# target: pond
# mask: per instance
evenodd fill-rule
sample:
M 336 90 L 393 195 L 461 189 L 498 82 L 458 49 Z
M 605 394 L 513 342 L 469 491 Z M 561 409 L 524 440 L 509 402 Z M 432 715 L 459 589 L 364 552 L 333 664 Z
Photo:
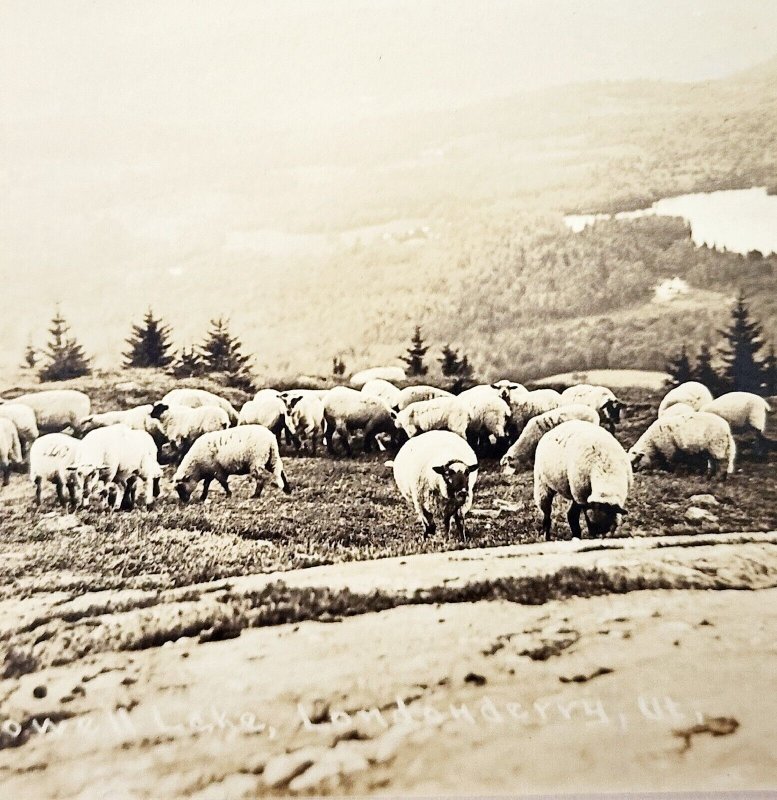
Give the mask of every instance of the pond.
M 564 218 L 565 224 L 575 232 L 579 232 L 598 221 L 607 219 L 628 220 L 649 216 L 670 216 L 683 218 L 690 226 L 692 239 L 697 246 L 706 245 L 711 248 L 722 249 L 744 254 L 756 249 L 765 255 L 777 252 L 777 195 L 769 195 L 763 186 L 740 190 L 726 190 L 704 193 L 687 194 L 658 200 L 649 208 L 615 214 L 569 215 Z

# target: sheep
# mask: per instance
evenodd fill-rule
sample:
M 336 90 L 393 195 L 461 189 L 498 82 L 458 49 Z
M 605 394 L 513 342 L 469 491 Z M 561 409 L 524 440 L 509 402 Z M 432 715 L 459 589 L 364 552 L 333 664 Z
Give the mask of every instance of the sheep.
M 258 392 L 255 398 L 246 402 L 240 410 L 238 421 L 238 425 L 256 424 L 264 426 L 270 430 L 278 437 L 285 432 L 289 441 L 299 445 L 293 421 L 288 412 L 287 404 L 282 395 L 274 390 L 263 390 Z
M 276 437 L 265 427 L 258 425 L 243 425 L 236 428 L 204 434 L 196 441 L 179 466 L 173 478 L 176 490 L 182 503 L 188 503 L 197 484 L 202 480 L 203 486 L 200 500 L 205 502 L 212 479 L 218 480 L 227 496 L 231 495 L 227 480 L 230 475 L 251 475 L 256 482 L 253 498 L 260 498 L 265 482 L 265 472 L 271 473 L 275 479 L 275 484 L 287 494 L 292 491 L 283 468 Z
M 510 380 L 503 379 L 490 384 L 491 387 L 497 391 L 505 402 L 509 403 L 511 397 L 516 397 L 527 394 L 528 391 L 524 385 Z
M 402 496 L 414 509 L 423 527 L 424 535 L 433 535 L 439 522 L 446 533 L 452 534 L 455 530 L 461 540 L 466 540 L 465 517 L 471 507 L 478 464 L 475 453 L 463 438 L 452 432 L 436 430 L 423 433 L 404 444 L 397 454 L 392 465 L 395 482 Z
M 30 479 L 35 487 L 35 504 L 40 506 L 42 495 L 42 485 L 44 481 L 53 483 L 56 489 L 57 498 L 60 506 L 65 507 L 68 501 L 65 491 L 68 468 L 75 463 L 80 451 L 81 441 L 71 436 L 61 433 L 51 433 L 34 440 L 29 452 L 30 470 Z
M 419 385 L 415 386 L 409 386 L 401 390 L 398 401 L 394 407 L 399 411 L 403 410 L 412 403 L 439 397 L 449 397 L 454 396 L 449 392 L 439 388 L 427 385 Z
M 22 463 L 23 459 L 20 441 L 16 425 L 10 419 L 0 418 L 0 471 L 3 477 L 3 486 L 7 486 L 10 481 L 10 474 L 12 465 Z
M 616 426 L 620 421 L 621 411 L 625 408 L 625 404 L 617 398 L 611 390 L 607 387 L 585 384 L 579 384 L 568 388 L 561 393 L 561 405 L 576 404 L 584 404 L 596 410 L 600 416 L 600 420 L 612 434 Z
M 552 504 L 554 496 L 558 494 L 572 501 L 567 514 L 568 521 L 573 537 L 579 538 L 581 534 L 580 513 L 584 514 L 589 535 L 600 536 L 614 532 L 618 524 L 618 515 L 626 514 L 625 503 L 633 481 L 632 467 L 628 456 L 613 435 L 591 422 L 572 420 L 563 423 L 543 436 L 537 446 L 534 469 L 534 498 L 536 506 L 543 513 L 542 528 L 546 539 L 550 537 Z
M 660 464 L 670 470 L 677 459 L 702 455 L 707 476 L 712 478 L 721 466 L 725 466 L 725 471 L 721 473 L 721 480 L 734 471 L 736 449 L 729 425 L 725 420 L 715 414 L 704 412 L 694 412 L 690 414 L 666 414 L 651 424 L 628 452 L 633 468 L 637 471 Z
M 81 420 L 79 426 L 81 434 L 85 434 L 97 428 L 118 424 L 124 424 L 132 429 L 149 431 L 154 428 L 149 416 L 153 408 L 153 404 L 145 404 L 128 409 L 111 411 L 89 415 Z
M 145 507 L 150 507 L 159 493 L 159 485 L 162 472 L 157 460 L 157 450 L 153 439 L 149 433 L 131 429 L 122 423 L 95 429 L 84 436 L 75 461 L 67 469 L 67 484 L 71 505 L 75 508 L 85 506 L 98 480 L 106 486 L 99 496 L 107 498 L 109 508 L 114 510 L 121 505 L 131 509 L 134 505 L 136 480 L 142 481 L 145 487 L 144 496 Z
M 709 389 L 702 383 L 695 381 L 687 381 L 670 390 L 664 397 L 659 406 L 658 415 L 661 416 L 664 411 L 673 405 L 679 403 L 684 403 L 690 406 L 695 411 L 701 410 L 702 407 L 713 400 L 713 396 Z
M 330 390 L 324 398 L 324 438 L 329 454 L 335 454 L 333 436 L 337 432 L 347 454 L 351 456 L 350 433 L 356 430 L 364 430 L 364 452 L 371 452 L 373 442 L 379 447 L 382 447 L 375 435 L 388 432 L 396 442 L 398 430 L 396 412 L 388 408 L 383 401 L 347 387 L 339 386 Z
M 524 395 L 511 395 L 508 402 L 510 409 L 509 435 L 511 440 L 515 441 L 531 418 L 555 409 L 561 405 L 561 394 L 551 389 L 541 389 L 528 392 Z
M 382 379 L 393 383 L 402 382 L 406 380 L 404 368 L 392 366 L 369 368 L 353 374 L 350 380 L 350 385 L 357 389 L 361 389 L 364 384 L 374 379 Z
M 419 434 L 435 430 L 446 430 L 466 439 L 470 423 L 469 409 L 455 397 L 440 397 L 413 403 L 409 405 L 397 415 L 397 426 L 409 437 L 414 437 Z
M 214 406 L 189 407 L 185 406 L 170 406 L 161 402 L 154 405 L 150 413 L 151 425 L 150 433 L 157 433 L 168 442 L 177 458 L 182 458 L 196 439 L 203 434 L 230 428 L 230 421 L 226 411 L 222 408 Z
M 401 390 L 393 384 L 388 381 L 381 379 L 373 379 L 368 381 L 361 387 L 361 391 L 368 395 L 377 397 L 385 402 L 390 408 L 397 408 L 401 394 Z
M 764 434 L 767 423 L 767 415 L 771 410 L 769 404 L 761 397 L 753 393 L 737 391 L 724 394 L 702 406 L 701 411 L 715 414 L 727 421 L 732 431 L 739 433 L 753 431 L 755 435 L 755 446 L 756 454 L 761 457 L 765 456 L 771 441 Z
M 467 410 L 469 421 L 467 433 L 469 442 L 477 447 L 484 448 L 488 443 L 489 437 L 493 436 L 497 443 L 503 441 L 507 435 L 507 427 L 511 417 L 511 411 L 509 406 L 502 398 L 497 390 L 490 386 L 477 386 L 463 392 L 456 397 L 456 402 L 461 405 Z
M 225 399 L 209 391 L 197 389 L 182 388 L 171 390 L 159 401 L 169 406 L 177 405 L 192 408 L 197 408 L 205 406 L 215 406 L 221 408 L 227 413 L 230 425 L 237 425 L 239 414 L 232 405 Z
M 687 403 L 679 402 L 666 407 L 658 412 L 658 419 L 663 418 L 667 416 L 696 414 L 696 410 Z
M 530 467 L 533 463 L 537 446 L 543 435 L 564 422 L 572 420 L 580 420 L 599 425 L 599 415 L 594 409 L 582 404 L 569 404 L 531 418 L 524 428 L 518 439 L 508 450 L 502 458 L 500 462 L 504 474 L 513 474 L 517 469 Z
M 32 443 L 39 435 L 35 412 L 30 406 L 21 403 L 13 402 L 0 403 L 0 418 L 10 419 L 16 426 L 20 442 L 23 459 L 28 454 Z
M 303 439 L 308 444 L 312 454 L 316 453 L 318 435 L 323 433 L 324 417 L 324 404 L 321 398 L 314 394 L 292 394 L 286 402 L 289 409 L 289 416 L 298 441 L 301 445 Z
M 45 433 L 62 431 L 69 427 L 77 435 L 79 431 L 79 422 L 90 414 L 91 401 L 85 393 L 76 390 L 64 389 L 57 389 L 30 393 L 14 398 L 13 403 L 21 403 L 30 407 L 35 413 L 37 426 L 40 432 Z

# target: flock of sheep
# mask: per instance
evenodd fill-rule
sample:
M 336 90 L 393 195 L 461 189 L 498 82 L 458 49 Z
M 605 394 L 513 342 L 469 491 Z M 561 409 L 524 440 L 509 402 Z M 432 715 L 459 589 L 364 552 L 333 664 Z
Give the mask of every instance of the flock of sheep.
M 701 383 L 687 382 L 669 391 L 660 404 L 657 418 L 627 452 L 613 435 L 625 405 L 606 387 L 577 384 L 561 393 L 551 389 L 530 390 L 507 379 L 454 394 L 429 385 L 401 388 L 376 376 L 357 389 L 341 386 L 326 390 L 261 390 L 238 411 L 225 398 L 201 389 L 173 389 L 157 403 L 92 415 L 89 396 L 76 390 L 45 390 L 0 402 L 0 469 L 7 485 L 11 466 L 28 463 L 36 501 L 40 505 L 44 484 L 53 483 L 60 504 L 74 509 L 94 504 L 113 509 L 135 507 L 139 490 L 146 508 L 161 494 L 162 462 L 176 464 L 173 483 L 181 501 L 187 503 L 201 482 L 203 501 L 215 479 L 229 496 L 228 477 L 249 474 L 255 481 L 254 497 L 259 497 L 268 477 L 285 493 L 292 491 L 280 455 L 279 442 L 314 453 L 321 440 L 332 454 L 338 444 L 350 456 L 352 434 L 361 433 L 364 450 L 392 448 L 397 453 L 389 463 L 400 493 L 415 511 L 427 535 L 438 527 L 465 539 L 465 517 L 472 504 L 479 454 L 497 448 L 505 474 L 534 467 L 534 498 L 546 538 L 550 535 L 552 502 L 556 494 L 570 502 L 567 518 L 573 536 L 581 536 L 581 514 L 590 535 L 599 536 L 614 531 L 625 510 L 635 471 L 651 467 L 670 467 L 679 460 L 695 460 L 709 476 L 733 473 L 736 453 L 732 432 L 754 431 L 757 449 L 762 455 L 770 442 L 764 435 L 769 406 L 759 395 L 734 391 L 716 398 Z

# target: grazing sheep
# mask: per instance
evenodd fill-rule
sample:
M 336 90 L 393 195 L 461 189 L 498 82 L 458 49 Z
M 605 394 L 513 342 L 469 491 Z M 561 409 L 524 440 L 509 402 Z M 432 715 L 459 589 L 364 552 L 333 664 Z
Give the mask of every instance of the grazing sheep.
M 676 460 L 703 456 L 705 470 L 710 478 L 717 472 L 720 466 L 726 466 L 721 475 L 722 480 L 734 471 L 736 449 L 729 425 L 725 420 L 715 414 L 704 412 L 694 412 L 690 414 L 666 414 L 651 424 L 628 452 L 634 469 L 638 470 L 658 465 L 670 469 Z
M 549 389 L 542 389 L 529 392 L 523 395 L 510 395 L 508 403 L 511 411 L 509 427 L 509 435 L 512 440 L 516 440 L 530 419 L 539 415 L 558 408 L 561 404 L 561 395 L 557 391 Z
M 673 405 L 679 403 L 684 403 L 688 405 L 696 411 L 701 410 L 702 407 L 713 400 L 713 396 L 709 389 L 702 383 L 695 381 L 687 381 L 670 390 L 664 397 L 659 406 L 658 415 L 661 416 L 664 411 Z
M 399 411 L 403 410 L 412 403 L 442 397 L 449 397 L 454 396 L 449 392 L 439 388 L 427 385 L 419 385 L 415 386 L 409 386 L 401 390 L 398 401 L 394 407 Z
M 35 487 L 35 504 L 40 506 L 42 494 L 42 482 L 54 483 L 58 501 L 61 506 L 65 507 L 68 501 L 65 491 L 69 467 L 75 464 L 80 451 L 81 441 L 69 435 L 60 433 L 52 433 L 43 436 L 35 440 L 30 449 L 29 457 L 30 465 L 30 479 Z
M 439 522 L 446 533 L 451 534 L 456 531 L 460 539 L 466 540 L 465 517 L 472 504 L 478 462 L 474 452 L 464 439 L 454 433 L 438 430 L 424 433 L 404 444 L 393 461 L 393 475 L 399 491 L 406 501 L 412 505 L 427 535 L 433 534 Z
M 543 513 L 542 528 L 547 540 L 551 529 L 551 512 L 553 499 L 556 493 L 572 501 L 567 516 L 573 537 L 581 536 L 580 513 L 584 513 L 589 534 L 600 537 L 617 529 L 618 516 L 626 513 L 624 506 L 633 481 L 632 468 L 628 456 L 616 439 L 607 431 L 589 422 L 573 420 L 563 423 L 543 436 L 536 449 L 534 472 L 534 497 L 537 508 Z
M 26 457 L 32 443 L 39 435 L 35 412 L 30 406 L 21 403 L 11 402 L 0 403 L 0 418 L 10 419 L 15 425 L 18 433 L 22 451 L 22 456 Z
M 679 402 L 671 405 L 658 412 L 658 417 L 661 418 L 668 416 L 681 415 L 695 414 L 696 410 L 691 406 L 686 403 Z
M 361 391 L 367 395 L 376 397 L 382 400 L 391 408 L 397 408 L 401 394 L 401 390 L 393 384 L 383 379 L 373 379 L 368 381 L 361 387 Z
M 213 406 L 221 408 L 227 413 L 230 425 L 237 425 L 239 414 L 229 401 L 209 391 L 198 389 L 181 388 L 172 390 L 163 397 L 160 402 L 170 406 L 185 406 L 191 408 L 197 408 L 207 406 Z
M 123 410 L 118 410 L 89 415 L 80 421 L 80 431 L 82 435 L 97 428 L 118 424 L 124 424 L 132 429 L 149 431 L 153 426 L 150 419 L 150 414 L 153 408 L 152 404 L 146 404 Z
M 67 389 L 58 389 L 29 393 L 13 399 L 13 403 L 21 403 L 34 409 L 38 430 L 43 433 L 54 432 L 60 432 L 69 427 L 77 436 L 80 421 L 90 413 L 91 403 L 88 395 L 80 391 Z
M 288 440 L 298 445 L 293 422 L 288 412 L 287 404 L 281 394 L 271 390 L 261 390 L 254 399 L 246 402 L 240 410 L 238 425 L 246 425 L 250 424 L 261 425 L 269 429 L 279 438 L 285 431 Z
M 203 482 L 201 501 L 205 501 L 212 480 L 217 480 L 227 496 L 231 495 L 227 480 L 230 475 L 251 475 L 256 482 L 253 498 L 259 498 L 264 487 L 266 471 L 274 476 L 276 486 L 288 494 L 291 489 L 283 468 L 276 437 L 265 427 L 258 425 L 243 425 L 236 428 L 204 434 L 196 441 L 179 466 L 173 478 L 176 490 L 183 503 L 188 503 L 197 484 Z
M 437 430 L 445 430 L 458 435 L 465 440 L 470 422 L 469 412 L 465 404 L 459 403 L 457 397 L 450 397 L 440 397 L 413 403 L 400 412 L 397 417 L 397 424 L 408 437 L 414 437 L 421 433 Z
M 289 416 L 298 441 L 300 445 L 307 443 L 312 454 L 316 453 L 318 436 L 323 434 L 324 404 L 320 396 L 313 394 L 292 394 L 286 402 L 289 409 Z
M 167 441 L 178 458 L 182 458 L 196 439 L 203 434 L 225 429 L 230 426 L 227 412 L 222 408 L 214 406 L 189 407 L 185 406 L 170 406 L 160 402 L 153 407 L 150 414 L 151 426 L 150 433 L 158 433 Z
M 382 447 L 376 436 L 380 433 L 389 433 L 396 442 L 397 429 L 397 414 L 386 406 L 383 401 L 347 387 L 339 386 L 330 390 L 324 398 L 324 438 L 329 454 L 334 454 L 333 436 L 337 432 L 347 454 L 351 456 L 350 434 L 357 430 L 362 430 L 364 435 L 364 451 L 370 452 L 373 444 Z
M 379 367 L 369 368 L 356 373 L 350 378 L 350 385 L 356 389 L 360 389 L 369 381 L 376 379 L 381 379 L 393 383 L 402 382 L 406 380 L 405 372 L 403 368 L 394 366 Z
M 10 474 L 12 465 L 22 463 L 23 459 L 20 441 L 16 426 L 10 419 L 0 418 L 0 471 L 3 477 L 3 486 L 7 486 L 10 480 Z
M 514 400 L 529 393 L 526 387 L 519 383 L 502 379 L 491 384 L 491 388 L 497 391 L 503 400 L 510 405 L 512 400 Z
M 513 474 L 517 469 L 530 468 L 533 463 L 537 446 L 543 435 L 564 422 L 575 420 L 585 421 L 598 425 L 600 420 L 597 412 L 588 406 L 581 404 L 570 404 L 544 413 L 534 417 L 529 420 L 518 439 L 508 450 L 502 458 L 500 464 L 505 474 Z
M 489 437 L 493 437 L 496 443 L 504 441 L 507 436 L 507 427 L 511 417 L 510 407 L 494 388 L 490 386 L 477 386 L 463 392 L 456 397 L 456 401 L 466 409 L 469 419 L 468 432 L 468 441 L 477 448 L 485 448 L 489 442 Z
M 715 414 L 728 422 L 731 430 L 738 433 L 754 431 L 755 435 L 755 445 L 756 453 L 760 456 L 764 456 L 769 447 L 770 441 L 764 434 L 767 422 L 767 414 L 772 410 L 766 400 L 755 394 L 747 392 L 735 391 L 724 394 L 701 407 L 702 411 Z
M 581 384 L 567 388 L 561 394 L 561 405 L 576 404 L 584 404 L 596 410 L 599 414 L 600 420 L 612 434 L 616 426 L 620 421 L 620 416 L 625 404 L 617 398 L 611 390 L 606 387 L 586 384 Z

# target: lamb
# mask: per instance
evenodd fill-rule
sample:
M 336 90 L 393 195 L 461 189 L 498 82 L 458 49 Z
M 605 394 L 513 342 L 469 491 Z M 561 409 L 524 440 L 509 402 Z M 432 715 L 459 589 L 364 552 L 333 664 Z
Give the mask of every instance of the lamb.
M 149 431 L 154 427 L 149 416 L 153 408 L 153 404 L 145 404 L 128 409 L 111 411 L 95 414 L 91 414 L 81 420 L 79 426 L 81 434 L 85 434 L 97 428 L 118 424 L 124 424 L 132 429 Z
M 449 397 L 454 396 L 449 392 L 439 388 L 427 385 L 418 385 L 416 386 L 409 386 L 401 390 L 398 401 L 395 407 L 398 412 L 403 410 L 412 403 L 431 399 L 439 397 Z
M 245 425 L 250 424 L 261 425 L 269 429 L 278 437 L 285 431 L 289 440 L 297 444 L 294 424 L 288 412 L 287 404 L 281 394 L 271 390 L 263 390 L 256 394 L 255 399 L 247 401 L 240 410 L 238 425 Z
M 243 425 L 236 428 L 204 434 L 196 441 L 179 466 L 173 478 L 181 503 L 188 503 L 197 484 L 202 480 L 203 488 L 200 500 L 205 501 L 212 479 L 217 480 L 227 496 L 231 495 L 227 480 L 230 475 L 251 475 L 256 482 L 253 498 L 260 498 L 265 482 L 265 471 L 273 475 L 275 484 L 287 494 L 292 491 L 284 471 L 276 437 L 265 427 L 258 425 Z
M 665 395 L 660 404 L 658 412 L 659 418 L 664 411 L 673 405 L 679 403 L 684 403 L 690 406 L 695 411 L 701 410 L 702 407 L 713 400 L 713 396 L 709 389 L 702 383 L 695 381 L 687 381 L 672 389 Z
M 465 439 L 470 425 L 470 417 L 468 409 L 464 404 L 459 403 L 456 397 L 440 397 L 413 403 L 409 405 L 397 415 L 397 425 L 409 437 L 413 437 L 419 434 L 435 430 L 443 430 L 451 432 Z
M 321 398 L 314 394 L 294 394 L 286 401 L 288 406 L 290 419 L 298 441 L 301 445 L 302 441 L 308 444 L 312 454 L 316 453 L 318 435 L 323 433 L 324 417 L 324 404 Z
M 611 390 L 605 387 L 586 384 L 581 384 L 567 388 L 561 394 L 561 404 L 584 404 L 596 410 L 599 414 L 601 422 L 606 426 L 610 433 L 614 432 L 615 427 L 620 421 L 620 416 L 625 404 L 617 398 Z
M 543 436 L 537 447 L 534 470 L 534 497 L 536 505 L 543 515 L 542 527 L 546 540 L 550 535 L 552 502 L 556 493 L 572 501 L 566 517 L 574 538 L 581 536 L 580 513 L 584 514 L 590 536 L 600 536 L 614 532 L 618 524 L 618 515 L 626 514 L 625 503 L 633 481 L 632 468 L 627 454 L 612 434 L 592 423 L 579 420 L 572 420 L 563 423 Z
M 230 425 L 237 425 L 239 414 L 232 405 L 225 399 L 209 391 L 198 389 L 181 388 L 172 390 L 165 395 L 160 402 L 170 406 L 178 405 L 193 408 L 197 408 L 205 406 L 215 406 L 221 408 L 227 413 Z
M 724 394 L 702 406 L 701 411 L 715 414 L 728 422 L 731 430 L 738 433 L 751 431 L 755 432 L 755 445 L 756 453 L 760 456 L 765 456 L 771 442 L 764 434 L 767 423 L 767 415 L 771 410 L 769 404 L 761 397 L 753 393 L 737 391 Z
M 30 393 L 14 398 L 13 402 L 29 406 L 35 412 L 37 427 L 41 433 L 60 432 L 69 427 L 75 434 L 79 434 L 79 424 L 81 420 L 89 415 L 91 407 L 90 398 L 84 393 L 76 390 L 64 389 L 57 389 Z
M 666 414 L 651 424 L 628 452 L 633 468 L 638 471 L 658 464 L 671 469 L 675 460 L 702 455 L 707 476 L 712 478 L 721 466 L 725 466 L 725 471 L 721 473 L 721 480 L 734 471 L 736 449 L 729 425 L 723 418 L 709 412 L 695 412 L 691 414 Z
M 446 533 L 451 534 L 456 531 L 460 539 L 466 540 L 465 517 L 472 505 L 478 462 L 474 452 L 464 439 L 452 432 L 436 430 L 424 433 L 404 444 L 393 461 L 393 473 L 396 484 L 403 498 L 412 505 L 423 527 L 424 534 L 433 535 L 439 522 Z
M 7 486 L 10 481 L 10 474 L 12 465 L 22 463 L 23 459 L 20 441 L 16 426 L 10 419 L 0 418 L 0 471 L 3 477 L 3 486 Z
M 53 483 L 56 489 L 57 498 L 60 506 L 65 507 L 68 501 L 65 491 L 68 468 L 76 462 L 80 449 L 81 441 L 71 436 L 61 433 L 52 433 L 43 436 L 35 440 L 30 449 L 29 455 L 30 467 L 30 479 L 35 487 L 35 504 L 40 506 L 42 495 L 42 486 L 43 482 Z
M 0 418 L 5 418 L 10 420 L 15 424 L 19 438 L 23 457 L 26 457 L 32 443 L 39 435 L 35 412 L 30 406 L 21 403 L 13 402 L 0 403 Z
M 157 432 L 166 439 L 172 449 L 180 459 L 197 438 L 205 433 L 223 430 L 229 427 L 229 417 L 224 409 L 213 406 L 205 406 L 193 408 L 182 406 L 169 406 L 164 403 L 157 403 L 152 409 L 150 417 L 154 426 L 150 432 Z
M 388 381 L 379 378 L 367 381 L 361 388 L 362 392 L 368 395 L 376 397 L 382 400 L 391 408 L 397 408 L 401 394 L 401 390 L 393 384 Z
M 561 405 L 561 395 L 557 391 L 549 389 L 542 389 L 529 392 L 524 395 L 511 395 L 509 399 L 510 414 L 509 435 L 512 440 L 516 440 L 531 418 L 555 409 Z
M 580 420 L 599 425 L 599 415 L 594 409 L 582 404 L 570 404 L 544 413 L 530 419 L 518 439 L 508 450 L 500 461 L 504 474 L 512 474 L 519 469 L 531 467 L 539 441 L 548 432 L 564 422 L 572 420 Z
M 476 446 L 483 447 L 487 445 L 489 438 L 493 436 L 496 442 L 504 440 L 507 435 L 507 427 L 512 414 L 509 405 L 499 396 L 499 392 L 490 386 L 477 386 L 463 392 L 456 397 L 456 402 L 464 407 L 467 411 L 469 422 L 467 432 L 469 441 Z
M 695 414 L 696 410 L 693 407 L 686 403 L 680 402 L 671 405 L 658 412 L 658 417 L 661 418 L 668 416 L 679 415 L 684 415 Z
M 378 433 L 389 433 L 395 441 L 398 432 L 396 412 L 390 409 L 379 399 L 341 385 L 330 390 L 324 398 L 324 438 L 329 454 L 335 454 L 333 436 L 337 432 L 347 454 L 351 456 L 350 433 L 361 429 L 364 434 L 364 451 L 370 453 L 373 443 L 381 447 L 376 437 Z

